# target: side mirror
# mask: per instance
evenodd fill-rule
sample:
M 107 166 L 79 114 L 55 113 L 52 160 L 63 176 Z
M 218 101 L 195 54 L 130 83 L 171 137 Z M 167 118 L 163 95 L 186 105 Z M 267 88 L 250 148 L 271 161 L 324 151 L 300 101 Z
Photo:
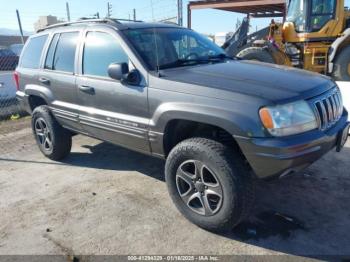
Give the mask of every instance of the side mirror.
M 127 63 L 113 63 L 109 65 L 108 70 L 108 75 L 113 79 L 117 80 L 121 80 L 125 79 L 127 74 L 129 73 L 129 68 Z

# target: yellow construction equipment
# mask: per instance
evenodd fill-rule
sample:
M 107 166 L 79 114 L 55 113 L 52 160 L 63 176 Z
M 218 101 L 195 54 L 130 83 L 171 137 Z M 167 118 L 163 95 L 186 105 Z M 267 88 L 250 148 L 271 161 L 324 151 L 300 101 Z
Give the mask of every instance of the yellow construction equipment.
M 229 55 L 235 55 L 242 58 L 256 60 L 284 65 L 288 65 L 331 76 L 338 81 L 350 81 L 350 13 L 349 8 L 345 7 L 345 0 L 291 0 L 284 4 L 286 10 L 281 10 L 282 5 L 281 0 L 242 1 L 235 0 L 225 1 L 226 6 L 213 6 L 213 2 L 217 4 L 224 3 L 223 1 L 201 1 L 203 7 L 204 2 L 210 2 L 213 8 L 244 13 L 248 15 L 247 22 L 252 17 L 256 17 L 283 16 L 284 23 L 276 23 L 273 19 L 268 29 L 249 36 L 242 36 L 233 40 L 231 37 L 224 46 Z M 198 2 L 189 2 L 189 10 L 195 9 Z

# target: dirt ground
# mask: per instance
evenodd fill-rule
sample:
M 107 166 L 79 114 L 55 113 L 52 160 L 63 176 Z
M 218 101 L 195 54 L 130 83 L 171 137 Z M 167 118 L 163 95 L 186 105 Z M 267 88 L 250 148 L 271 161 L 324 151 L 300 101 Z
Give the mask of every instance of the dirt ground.
M 214 234 L 200 229 L 183 218 L 176 209 L 168 196 L 163 176 L 164 162 L 93 139 L 81 136 L 74 137 L 72 153 L 64 162 L 54 162 L 43 157 L 34 143 L 30 128 L 29 118 L 14 123 L 8 122 L 0 124 L 0 184 L 0 254 L 73 254 L 77 255 L 98 254 L 122 254 L 126 255 L 147 254 L 200 254 L 241 255 L 285 254 L 313 258 L 323 255 L 350 255 L 350 146 L 349 142 L 341 153 L 331 152 L 301 174 L 270 182 L 258 182 L 256 206 L 251 219 L 245 222 L 233 231 L 223 235 Z

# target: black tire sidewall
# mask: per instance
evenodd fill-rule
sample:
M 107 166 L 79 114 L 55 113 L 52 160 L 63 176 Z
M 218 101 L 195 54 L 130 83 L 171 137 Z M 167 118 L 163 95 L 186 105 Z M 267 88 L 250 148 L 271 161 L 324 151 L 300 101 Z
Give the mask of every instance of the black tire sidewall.
M 34 110 L 32 117 L 32 130 L 37 144 L 40 150 L 44 155 L 48 156 L 52 154 L 54 149 L 54 147 L 56 144 L 55 138 L 56 138 L 54 129 L 52 125 L 51 116 L 49 115 L 48 114 L 46 110 L 42 110 L 45 108 L 36 108 L 38 109 Z M 39 120 L 40 118 L 44 119 L 45 123 L 51 134 L 52 144 L 52 149 L 49 151 L 45 150 L 40 143 L 35 131 L 35 124 L 38 118 Z
M 171 152 L 167 160 L 166 167 L 166 180 L 169 193 L 173 201 L 181 213 L 188 219 L 201 227 L 214 231 L 225 230 L 238 221 L 235 221 L 235 212 L 241 212 L 237 210 L 239 197 L 237 194 L 237 186 L 235 182 L 235 175 L 229 163 L 215 152 L 198 143 L 194 143 L 189 147 L 183 146 Z M 223 201 L 220 210 L 215 214 L 211 216 L 205 216 L 198 214 L 193 211 L 184 203 L 177 190 L 176 182 L 176 178 L 175 178 L 178 167 L 184 162 L 192 159 L 199 160 L 214 172 L 221 185 L 223 192 Z M 221 165 L 217 164 L 221 161 Z
M 264 48 L 255 47 L 251 47 L 241 51 L 237 56 L 245 60 L 256 60 L 261 62 L 274 64 L 275 62 L 273 58 Z
M 47 157 L 53 160 L 59 160 L 65 157 L 70 152 L 71 146 L 71 136 L 68 131 L 59 125 L 56 119 L 55 119 L 47 106 L 39 106 L 33 111 L 32 118 L 32 130 L 37 144 L 41 152 Z M 51 134 L 52 150 L 48 151 L 43 148 L 39 141 L 35 131 L 35 123 L 38 118 L 43 118 Z
M 333 73 L 332 72 L 333 78 L 337 81 L 350 81 L 350 76 L 348 71 L 348 67 L 350 62 L 350 46 L 348 47 L 346 47 L 340 51 L 340 52 L 337 56 L 334 62 L 334 66 Z

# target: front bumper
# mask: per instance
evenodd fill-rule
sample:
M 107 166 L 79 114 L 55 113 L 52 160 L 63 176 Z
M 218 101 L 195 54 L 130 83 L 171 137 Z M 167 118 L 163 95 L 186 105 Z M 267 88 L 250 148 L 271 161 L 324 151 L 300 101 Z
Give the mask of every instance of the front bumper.
M 302 134 L 281 138 L 255 138 L 235 137 L 235 138 L 247 160 L 257 176 L 260 178 L 266 178 L 283 175 L 295 172 L 299 172 L 320 158 L 332 149 L 336 147 L 338 135 L 347 125 L 348 112 L 345 109 L 344 112 L 337 124 L 328 130 L 325 131 L 315 130 Z

